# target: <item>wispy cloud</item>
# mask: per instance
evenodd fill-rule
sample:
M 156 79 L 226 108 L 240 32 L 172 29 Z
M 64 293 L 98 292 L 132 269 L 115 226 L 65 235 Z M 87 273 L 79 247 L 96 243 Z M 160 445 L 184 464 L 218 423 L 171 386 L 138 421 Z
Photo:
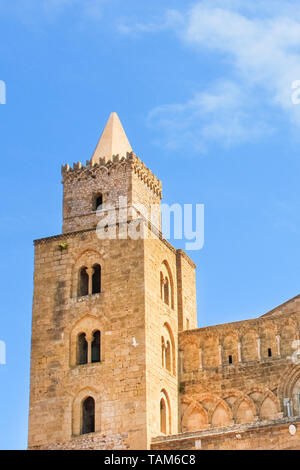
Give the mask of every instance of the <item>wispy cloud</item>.
M 272 132 L 271 127 L 259 119 L 253 120 L 251 111 L 255 103 L 249 108 L 248 103 L 248 94 L 234 82 L 216 82 L 212 88 L 203 92 L 195 93 L 193 97 L 185 103 L 181 103 L 159 106 L 150 111 L 148 118 L 148 124 L 163 131 L 162 142 L 170 149 L 187 147 L 200 152 L 205 152 L 209 143 L 217 140 L 221 142 L 223 146 L 230 146 L 238 142 L 245 142 L 256 139 L 267 132 Z
M 160 27 L 164 26 L 173 30 L 184 44 L 201 52 L 209 52 L 226 63 L 226 73 L 222 79 L 228 84 L 215 93 L 210 89 L 198 91 L 184 103 L 163 105 L 151 111 L 149 115 L 150 122 L 154 123 L 154 115 L 158 127 L 164 131 L 167 146 L 177 145 L 172 130 L 178 128 L 180 119 L 185 117 L 185 136 L 194 142 L 197 135 L 198 147 L 205 147 L 207 141 L 213 138 L 218 139 L 227 145 L 242 142 L 253 135 L 262 135 L 272 127 L 272 113 L 279 112 L 280 116 L 298 129 L 300 125 L 300 107 L 292 103 L 291 97 L 292 93 L 291 86 L 294 80 L 300 79 L 300 13 L 296 2 L 263 1 L 258 4 L 251 1 L 225 1 L 212 0 L 197 3 L 187 12 L 173 12 L 173 18 L 176 18 L 176 29 L 171 21 L 159 22 Z M 137 25 L 136 32 L 155 32 L 155 27 L 153 23 L 147 25 Z M 257 111 L 265 110 L 264 120 L 253 124 L 257 119 Z M 260 101 L 259 108 L 254 108 L 253 103 L 259 93 Z M 207 108 L 207 99 L 211 103 L 215 103 L 214 109 Z M 133 24 L 130 31 L 134 30 Z
M 161 18 L 158 19 L 156 18 L 146 23 L 132 20 L 127 18 L 119 18 L 117 22 L 117 27 L 120 33 L 131 35 L 137 35 L 143 33 L 154 33 L 180 27 L 184 20 L 181 13 L 175 10 L 166 10 Z

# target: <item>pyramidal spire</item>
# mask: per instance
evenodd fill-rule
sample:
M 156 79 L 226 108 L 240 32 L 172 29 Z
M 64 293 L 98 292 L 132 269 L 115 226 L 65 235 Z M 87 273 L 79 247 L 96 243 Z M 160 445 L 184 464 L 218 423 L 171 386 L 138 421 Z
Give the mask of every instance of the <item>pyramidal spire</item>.
M 118 154 L 125 157 L 127 152 L 132 152 L 132 149 L 124 130 L 117 113 L 112 112 L 109 118 L 102 134 L 92 157 L 92 163 L 98 163 L 100 158 L 112 159 L 112 156 Z

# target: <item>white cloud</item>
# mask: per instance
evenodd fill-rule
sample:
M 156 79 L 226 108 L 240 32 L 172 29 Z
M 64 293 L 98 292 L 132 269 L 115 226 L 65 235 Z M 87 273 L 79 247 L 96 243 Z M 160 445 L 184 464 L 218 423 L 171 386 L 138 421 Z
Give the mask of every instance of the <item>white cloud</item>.
M 163 131 L 162 141 L 170 150 L 185 147 L 200 152 L 206 152 L 208 143 L 218 141 L 226 147 L 237 143 L 252 141 L 264 134 L 272 131 L 271 127 L 259 119 L 253 120 L 251 111 L 255 104 L 248 109 L 248 94 L 232 82 L 216 82 L 212 88 L 203 92 L 195 93 L 193 97 L 185 103 L 181 103 L 159 106 L 150 111 L 148 118 L 149 125 L 158 128 Z
M 125 34 L 131 35 L 135 35 L 143 33 L 154 33 L 180 27 L 183 21 L 183 17 L 178 11 L 174 10 L 166 10 L 162 18 L 158 20 L 156 19 L 152 21 L 145 23 L 122 18 L 118 20 L 117 25 L 119 32 Z
M 217 94 L 207 90 L 197 93 L 185 103 L 158 107 L 150 113 L 150 118 L 155 115 L 157 122 L 172 139 L 174 134 L 167 131 L 166 123 L 172 128 L 178 127 L 179 118 L 185 116 L 193 130 L 185 125 L 187 138 L 191 134 L 202 138 L 202 146 L 211 138 L 219 138 L 223 143 L 232 144 L 247 140 L 247 131 L 250 138 L 270 131 L 273 113 L 279 115 L 293 126 L 300 127 L 300 105 L 292 104 L 292 83 L 300 77 L 300 13 L 296 6 L 296 2 L 271 2 L 263 1 L 259 5 L 255 2 L 225 1 L 211 1 L 198 3 L 186 13 L 180 13 L 182 21 L 177 21 L 181 28 L 175 28 L 179 38 L 188 46 L 203 51 L 209 51 L 225 63 L 224 80 L 231 82 L 231 87 L 220 88 Z M 267 121 L 253 124 L 257 119 L 257 112 L 263 109 L 268 116 Z M 217 104 L 214 110 L 209 110 L 205 99 Z M 252 106 L 258 94 L 261 100 L 259 109 Z M 228 96 L 232 92 L 232 101 Z M 167 143 L 171 147 L 175 142 Z M 237 93 L 241 94 L 237 101 Z

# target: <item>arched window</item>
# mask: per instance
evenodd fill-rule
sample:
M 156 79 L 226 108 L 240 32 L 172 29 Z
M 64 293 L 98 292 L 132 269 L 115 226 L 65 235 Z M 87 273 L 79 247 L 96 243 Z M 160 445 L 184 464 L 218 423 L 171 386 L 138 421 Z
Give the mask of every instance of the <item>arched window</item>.
M 161 343 L 162 363 L 162 367 L 166 368 L 170 372 L 174 375 L 176 375 L 176 360 L 175 345 L 174 336 L 171 328 L 169 324 L 165 323 L 163 327 L 163 333 L 161 337 Z
M 85 434 L 90 433 L 95 431 L 95 402 L 93 398 L 91 397 L 87 397 L 82 403 L 82 432 L 80 433 Z
M 93 267 L 92 284 L 92 294 L 99 293 L 101 292 L 101 268 L 99 264 L 95 264 Z
M 165 343 L 163 335 L 161 338 L 161 343 L 162 359 L 162 367 L 165 367 Z
M 98 330 L 93 333 L 92 349 L 91 354 L 91 358 L 92 362 L 100 362 L 101 358 L 101 334 L 99 330 Z
M 167 422 L 167 413 L 165 400 L 162 398 L 161 397 L 160 404 L 160 432 L 164 434 L 166 434 Z
M 95 199 L 95 203 L 94 210 L 97 211 L 97 209 L 101 209 L 102 203 L 103 205 L 103 196 L 101 193 L 97 195 Z
M 78 294 L 78 296 L 83 296 L 88 295 L 89 283 L 89 277 L 87 271 L 87 267 L 82 267 L 79 272 Z
M 168 306 L 169 304 L 169 280 L 166 276 L 164 282 L 164 301 Z
M 86 340 L 86 336 L 85 333 L 82 333 L 78 335 L 77 346 L 77 364 L 86 364 L 88 361 L 88 344 Z
M 160 272 L 160 291 L 161 299 L 163 299 L 164 295 L 164 277 L 162 272 Z
M 165 304 L 169 306 L 173 309 L 174 309 L 174 283 L 172 273 L 169 266 L 167 260 L 163 261 L 159 273 L 160 295 Z
M 165 357 L 166 362 L 165 365 L 167 370 L 170 371 L 171 371 L 171 346 L 169 341 L 168 340 L 166 344 Z

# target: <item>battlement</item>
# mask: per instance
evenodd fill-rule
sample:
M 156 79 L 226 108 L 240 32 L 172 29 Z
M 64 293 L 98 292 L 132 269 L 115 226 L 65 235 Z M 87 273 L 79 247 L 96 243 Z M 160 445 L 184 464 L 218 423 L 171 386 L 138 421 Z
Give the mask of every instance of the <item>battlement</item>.
M 82 180 L 89 177 L 93 177 L 97 171 L 105 173 L 109 176 L 112 171 L 120 169 L 122 167 L 130 168 L 136 176 L 145 183 L 148 188 L 152 190 L 155 195 L 162 198 L 162 183 L 142 161 L 139 157 L 136 156 L 134 152 L 127 152 L 125 157 L 118 154 L 112 156 L 112 160 L 105 157 L 101 158 L 97 162 L 92 159 L 86 161 L 85 167 L 81 162 L 74 163 L 72 168 L 67 164 L 62 166 L 62 170 L 63 182 L 73 182 L 77 180 Z

